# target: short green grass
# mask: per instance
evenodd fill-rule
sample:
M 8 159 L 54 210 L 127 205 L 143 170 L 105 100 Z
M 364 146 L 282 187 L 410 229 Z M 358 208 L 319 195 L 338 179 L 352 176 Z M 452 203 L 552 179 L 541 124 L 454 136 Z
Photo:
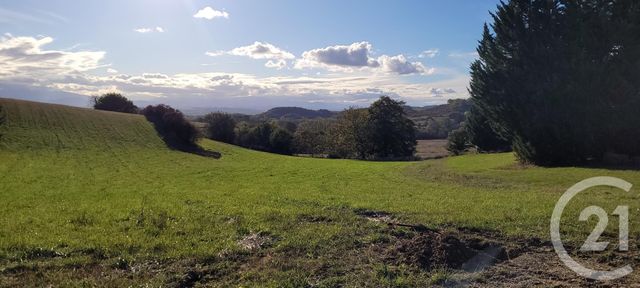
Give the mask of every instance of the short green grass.
M 491 230 L 509 237 L 548 239 L 549 219 L 556 201 L 566 188 L 585 178 L 604 175 L 620 177 L 634 184 L 640 183 L 640 172 L 596 169 L 519 167 L 512 154 L 472 155 L 421 162 L 369 162 L 288 157 L 253 151 L 207 140 L 200 141 L 204 148 L 223 153 L 220 160 L 169 150 L 146 120 L 140 116 L 5 99 L 0 99 L 8 120 L 0 130 L 0 239 L 0 269 L 44 269 L 49 281 L 74 285 L 104 283 L 75 277 L 59 267 L 98 265 L 115 268 L 154 262 L 176 263 L 186 259 L 205 259 L 246 253 L 237 241 L 250 234 L 268 235 L 274 242 L 260 255 L 273 257 L 269 265 L 257 263 L 237 267 L 222 263 L 231 271 L 219 279 L 221 285 L 303 286 L 312 282 L 319 285 L 378 286 L 390 283 L 428 283 L 439 275 L 402 274 L 391 280 L 376 276 L 380 264 L 346 259 L 352 249 L 365 245 L 377 237 L 381 224 L 364 220 L 355 211 L 362 209 L 386 211 L 405 222 L 435 227 L 463 227 Z M 564 229 L 570 239 L 581 239 L 595 222 L 581 223 L 573 221 L 583 207 L 598 204 L 611 212 L 619 203 L 632 205 L 632 233 L 637 234 L 638 189 L 627 194 L 611 189 L 593 189 L 580 196 L 568 208 Z M 115 286 L 167 280 L 171 275 L 152 274 L 142 279 L 109 280 Z M 4 279 L 6 285 L 15 284 L 16 279 Z

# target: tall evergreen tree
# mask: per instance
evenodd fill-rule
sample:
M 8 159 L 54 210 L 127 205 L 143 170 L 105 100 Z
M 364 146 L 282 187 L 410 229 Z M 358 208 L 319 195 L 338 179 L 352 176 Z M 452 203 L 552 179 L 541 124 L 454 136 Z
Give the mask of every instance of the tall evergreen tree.
M 467 141 L 480 152 L 498 152 L 509 151 L 511 148 L 511 142 L 499 135 L 492 126 L 492 122 L 487 119 L 481 112 L 479 108 L 474 105 L 466 114 L 466 117 L 463 128 L 467 136 Z
M 580 164 L 590 160 L 601 158 L 606 150 L 639 156 L 640 133 L 637 127 L 639 103 L 640 67 L 638 17 L 638 2 L 629 0 L 612 0 L 608 1 L 588 0 L 577 1 L 559 0 L 513 0 L 498 6 L 491 29 L 486 26 L 478 48 L 480 59 L 471 65 L 470 93 L 480 115 L 485 116 L 494 131 L 504 138 L 512 141 L 513 148 L 521 160 L 543 165 L 563 165 Z

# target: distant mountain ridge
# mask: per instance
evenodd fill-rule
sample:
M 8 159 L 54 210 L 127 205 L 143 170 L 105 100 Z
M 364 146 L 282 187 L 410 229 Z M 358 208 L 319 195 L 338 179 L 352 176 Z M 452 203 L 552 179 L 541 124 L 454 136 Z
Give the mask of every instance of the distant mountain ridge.
M 276 107 L 262 113 L 256 113 L 253 117 L 265 119 L 292 120 L 296 120 L 322 118 L 331 118 L 335 117 L 341 113 L 341 111 L 332 111 L 325 109 L 314 110 L 300 107 L 295 107 Z M 415 106 L 404 106 L 404 110 L 409 118 L 438 117 L 443 117 L 455 113 L 464 114 L 470 107 L 468 101 L 463 99 L 455 99 L 457 100 L 452 100 L 445 104 L 419 107 Z
M 261 118 L 267 119 L 290 120 L 314 119 L 319 118 L 331 118 L 337 116 L 340 112 L 330 111 L 325 109 L 315 110 L 308 109 L 299 107 L 277 107 L 269 110 L 263 113 L 256 115 L 256 117 Z
M 430 106 L 419 107 L 409 106 L 403 106 L 407 115 L 416 125 L 418 139 L 445 139 L 451 131 L 455 130 L 461 127 L 465 119 L 465 114 L 471 107 L 470 101 L 463 99 L 454 99 L 445 104 Z M 319 110 L 314 110 L 298 107 L 277 107 L 253 116 L 248 117 L 254 121 L 275 120 L 294 122 L 299 122 L 308 119 L 329 119 L 337 117 L 342 112 L 323 109 Z M 237 119 L 241 119 L 242 116 L 236 115 Z

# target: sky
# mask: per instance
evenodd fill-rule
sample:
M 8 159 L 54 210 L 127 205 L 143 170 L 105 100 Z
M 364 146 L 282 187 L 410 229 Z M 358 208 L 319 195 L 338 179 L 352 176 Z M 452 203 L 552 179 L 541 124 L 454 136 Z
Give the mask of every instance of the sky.
M 366 106 L 383 94 L 415 106 L 435 105 L 451 99 L 468 97 L 469 65 L 478 57 L 475 51 L 484 23 L 491 21 L 490 13 L 498 5 L 498 0 L 399 0 L 395 1 L 337 0 L 313 1 L 285 0 L 123 0 L 96 1 L 47 0 L 5 0 L 0 3 L 0 96 L 81 106 L 88 106 L 89 97 L 109 92 L 119 92 L 140 105 L 163 103 L 184 109 L 193 108 L 219 107 L 262 110 L 278 106 L 298 106 L 315 109 L 337 109 Z

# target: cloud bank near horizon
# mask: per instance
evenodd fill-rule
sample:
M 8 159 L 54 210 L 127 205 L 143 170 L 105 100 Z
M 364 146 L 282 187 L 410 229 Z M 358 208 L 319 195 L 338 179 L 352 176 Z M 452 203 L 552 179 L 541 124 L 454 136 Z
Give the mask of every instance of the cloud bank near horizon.
M 59 92 L 65 95 L 81 95 L 88 96 L 117 91 L 141 103 L 165 103 L 179 107 L 214 106 L 261 108 L 289 105 L 338 109 L 350 106 L 365 106 L 383 94 L 404 100 L 412 105 L 425 105 L 443 102 L 447 99 L 467 97 L 466 86 L 468 82 L 468 75 L 455 75 L 427 83 L 413 81 L 412 77 L 423 77 L 433 74 L 436 69 L 425 67 L 421 62 L 411 62 L 403 55 L 392 56 L 384 55 L 374 57 L 371 44 L 367 42 L 331 46 L 305 51 L 299 59 L 294 54 L 269 43 L 256 41 L 252 44 L 232 49 L 222 54 L 267 61 L 264 65 L 271 68 L 284 69 L 292 62 L 294 72 L 317 69 L 333 73 L 308 75 L 259 76 L 243 73 L 230 73 L 218 72 L 165 74 L 152 72 L 137 74 L 120 73 L 116 67 L 104 63 L 106 51 L 72 51 L 50 50 L 45 47 L 55 40 L 50 37 L 17 37 L 6 33 L 0 40 L 0 96 L 12 97 L 11 93 L 20 93 L 18 87 L 25 87 L 24 94 L 39 91 Z

